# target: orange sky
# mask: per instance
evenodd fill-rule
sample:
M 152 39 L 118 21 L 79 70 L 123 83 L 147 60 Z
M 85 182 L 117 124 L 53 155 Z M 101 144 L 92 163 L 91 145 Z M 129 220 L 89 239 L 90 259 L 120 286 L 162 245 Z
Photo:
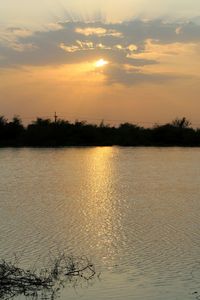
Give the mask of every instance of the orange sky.
M 167 122 L 176 117 L 186 116 L 195 124 L 199 124 L 200 64 L 200 18 L 193 13 L 199 6 L 199 2 L 191 1 L 190 8 L 190 16 L 174 18 L 175 13 L 170 10 L 171 1 L 168 1 L 168 20 L 163 17 L 163 10 L 167 8 L 160 6 L 160 12 L 148 10 L 152 17 L 144 20 L 141 16 L 137 15 L 131 20 L 124 19 L 128 15 L 127 8 L 132 5 L 134 1 L 127 1 L 127 6 L 122 14 L 118 13 L 119 20 L 114 20 L 110 11 L 110 6 L 113 1 L 109 1 L 106 7 L 98 6 L 99 0 L 89 8 L 105 9 L 105 14 L 101 13 L 97 15 L 91 12 L 92 18 L 78 16 L 80 1 L 73 2 L 74 18 L 67 16 L 67 5 L 65 9 L 66 19 L 62 16 L 51 19 L 51 15 L 45 14 L 43 25 L 38 25 L 37 18 L 34 14 L 35 4 L 30 25 L 27 20 L 23 19 L 23 9 L 20 23 L 16 14 L 16 20 L 12 23 L 9 12 L 10 0 L 7 5 L 3 4 L 2 8 L 7 15 L 7 19 L 1 27 L 0 44 L 0 95 L 1 113 L 9 118 L 15 114 L 20 115 L 25 123 L 37 116 L 52 116 L 55 110 L 61 116 L 70 120 L 82 119 L 98 123 L 102 119 L 115 125 L 121 121 L 129 121 L 138 123 L 147 122 Z M 51 10 L 57 13 L 64 7 L 64 1 L 60 2 L 60 8 L 54 6 L 54 1 L 45 0 Z M 145 5 L 145 1 L 140 2 L 135 0 L 135 11 L 140 12 Z M 182 8 L 186 7 L 187 2 L 182 1 Z M 110 21 L 102 16 L 108 14 Z M 116 10 L 121 11 L 118 4 Z

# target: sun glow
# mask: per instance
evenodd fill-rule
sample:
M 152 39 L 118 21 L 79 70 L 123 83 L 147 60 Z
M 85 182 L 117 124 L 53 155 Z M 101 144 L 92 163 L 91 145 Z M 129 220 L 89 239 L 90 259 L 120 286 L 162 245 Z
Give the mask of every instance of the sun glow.
M 95 62 L 95 64 L 96 67 L 102 67 L 108 64 L 108 61 L 104 60 L 105 59 L 101 59 Z

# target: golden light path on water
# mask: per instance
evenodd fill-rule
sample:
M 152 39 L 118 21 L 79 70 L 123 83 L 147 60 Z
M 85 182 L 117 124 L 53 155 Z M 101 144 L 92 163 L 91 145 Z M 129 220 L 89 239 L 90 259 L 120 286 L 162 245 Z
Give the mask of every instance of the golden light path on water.
M 85 187 L 84 194 L 87 193 L 87 198 L 84 204 L 83 212 L 84 218 L 83 220 L 84 224 L 82 224 L 89 236 L 89 240 L 93 241 L 91 245 L 97 249 L 101 253 L 103 253 L 103 259 L 110 263 L 115 257 L 117 249 L 117 242 L 121 237 L 120 213 L 118 210 L 116 200 L 117 195 L 114 188 L 115 176 L 115 167 L 113 163 L 113 156 L 116 150 L 112 148 L 107 147 L 105 148 L 94 148 L 90 153 L 90 158 L 88 161 L 87 172 L 85 175 L 87 179 L 87 183 Z

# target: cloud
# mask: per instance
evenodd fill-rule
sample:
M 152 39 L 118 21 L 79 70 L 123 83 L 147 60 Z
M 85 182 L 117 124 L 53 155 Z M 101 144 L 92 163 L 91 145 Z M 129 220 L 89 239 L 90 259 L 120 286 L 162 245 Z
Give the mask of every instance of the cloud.
M 122 33 L 120 32 L 115 31 L 117 30 L 109 29 L 110 30 L 100 27 L 91 27 L 81 28 L 79 27 L 75 29 L 75 32 L 86 36 L 90 36 L 95 35 L 99 37 L 108 36 L 121 37 L 122 35 Z
M 63 43 L 61 43 L 60 46 L 60 48 L 67 52 L 72 53 L 80 50 L 79 46 L 75 45 L 70 45 L 68 46 Z
M 178 26 L 175 31 L 178 36 L 180 34 L 182 30 L 182 26 Z
M 50 23 L 46 25 L 45 28 L 47 31 L 55 31 L 63 29 L 63 26 L 59 23 Z
M 8 27 L 7 29 L 3 30 L 0 31 L 0 51 L 2 47 L 3 48 L 6 48 L 11 49 L 18 52 L 22 52 L 27 50 L 27 51 L 35 49 L 37 47 L 32 43 L 30 42 L 26 43 L 20 42 L 21 37 L 22 38 L 26 38 L 32 36 L 33 32 L 27 29 L 16 27 Z
M 163 59 L 168 57 L 184 55 L 184 54 L 188 54 L 192 55 L 195 51 L 197 49 L 198 45 L 197 43 L 180 43 L 180 42 L 165 44 L 160 44 L 159 41 L 155 40 L 147 39 L 145 42 L 144 50 L 142 52 L 136 53 L 132 53 L 128 56 L 137 59 L 137 58 L 144 59 L 155 60 L 160 62 Z
M 147 81 L 158 81 L 166 79 L 171 75 L 164 76 L 160 74 L 146 73 L 142 69 L 144 66 L 155 65 L 162 62 L 162 57 L 178 55 L 184 51 L 195 51 L 195 45 L 200 42 L 200 24 L 197 22 L 165 22 L 161 20 L 145 20 L 136 19 L 131 21 L 126 21 L 119 23 L 108 23 L 101 21 L 91 22 L 77 21 L 72 21 L 49 24 L 44 26 L 44 30 L 33 32 L 25 28 L 17 28 L 11 27 L 3 30 L 0 35 L 0 51 L 1 55 L 0 68 L 29 65 L 37 66 L 48 65 L 75 64 L 82 62 L 87 62 L 97 60 L 102 57 L 112 63 L 112 67 L 106 68 L 106 75 L 109 83 L 118 82 L 125 84 Z M 138 70 L 130 71 L 135 66 Z M 129 70 L 126 69 L 129 65 Z
M 135 85 L 146 83 L 152 83 L 161 84 L 166 82 L 167 81 L 172 80 L 177 78 L 178 77 L 173 74 L 167 74 L 159 73 L 147 72 L 141 68 L 136 67 L 132 67 L 128 65 L 119 65 L 115 64 L 117 65 L 111 65 L 109 68 L 105 69 L 104 74 L 106 76 L 106 80 L 105 82 L 109 85 L 117 84 L 124 85 L 128 87 Z

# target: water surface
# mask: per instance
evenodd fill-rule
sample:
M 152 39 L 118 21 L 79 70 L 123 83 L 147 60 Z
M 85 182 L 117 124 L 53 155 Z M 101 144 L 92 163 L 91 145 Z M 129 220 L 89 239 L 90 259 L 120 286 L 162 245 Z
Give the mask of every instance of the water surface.
M 200 292 L 200 149 L 190 148 L 130 148 L 110 147 L 98 148 L 33 149 L 0 149 L 0 256 L 4 258 L 13 257 L 14 253 L 21 257 L 21 264 L 25 266 L 31 266 L 35 264 L 43 264 L 50 253 L 55 254 L 63 250 L 67 253 L 77 255 L 88 255 L 101 273 L 101 279 L 88 288 L 79 288 L 75 290 L 69 287 L 62 292 L 61 299 L 88 300 L 99 299 L 132 299 L 169 300 L 176 299 L 181 300 L 198 299 Z

